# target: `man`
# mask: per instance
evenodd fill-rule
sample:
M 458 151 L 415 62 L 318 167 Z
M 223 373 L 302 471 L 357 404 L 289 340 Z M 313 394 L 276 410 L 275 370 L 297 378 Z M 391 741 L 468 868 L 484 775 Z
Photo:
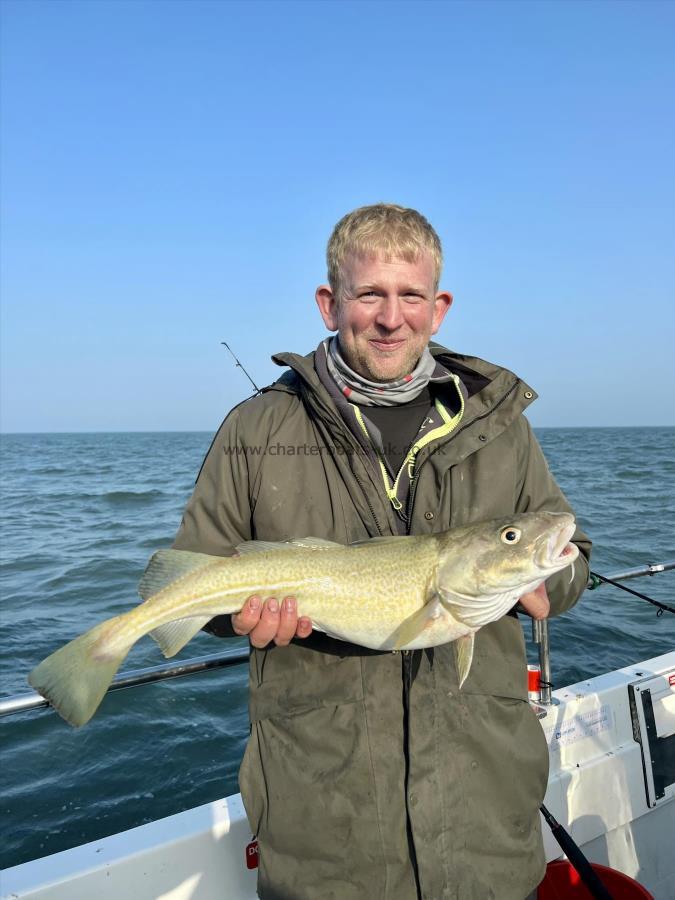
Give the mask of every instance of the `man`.
M 548 755 L 543 733 L 527 702 L 523 633 L 515 612 L 478 631 L 472 670 L 460 691 L 451 644 L 424 651 L 379 653 L 328 638 L 298 616 L 294 598 L 251 598 L 238 616 L 214 618 L 208 629 L 217 635 L 248 634 L 251 644 L 250 681 L 251 734 L 239 776 L 243 799 L 260 847 L 259 894 L 265 900 L 312 898 L 406 900 L 448 898 L 522 900 L 543 877 L 544 863 L 538 809 L 547 783 Z M 281 353 L 274 361 L 291 369 L 256 397 L 236 407 L 225 420 L 205 460 L 174 546 L 227 556 L 239 542 L 257 538 L 276 541 L 313 535 L 344 543 L 381 535 L 439 532 L 471 522 L 531 510 L 569 510 L 522 413 L 535 396 L 531 389 L 506 369 L 429 344 L 452 304 L 452 295 L 438 289 L 442 261 L 440 241 L 426 219 L 414 210 L 383 204 L 356 210 L 339 221 L 328 244 L 329 283 L 318 288 L 316 298 L 325 326 L 338 334 L 307 357 Z M 522 609 L 537 618 L 566 610 L 577 600 L 587 580 L 590 543 L 579 530 L 574 537 L 582 552 L 572 578 L 567 570 L 521 600 Z

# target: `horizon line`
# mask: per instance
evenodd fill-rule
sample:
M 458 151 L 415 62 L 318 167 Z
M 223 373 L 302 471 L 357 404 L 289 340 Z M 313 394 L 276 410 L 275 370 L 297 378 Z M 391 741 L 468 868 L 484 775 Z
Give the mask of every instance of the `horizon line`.
M 156 429 L 132 428 L 132 429 L 62 430 L 42 431 L 38 430 L 0 431 L 0 438 L 5 437 L 24 435 L 28 436 L 67 435 L 121 434 L 215 434 L 218 429 L 178 429 L 174 428 Z M 675 424 L 644 424 L 628 425 L 624 423 L 620 425 L 537 425 L 530 423 L 533 429 L 563 429 L 586 430 L 619 429 L 662 429 L 675 428 Z

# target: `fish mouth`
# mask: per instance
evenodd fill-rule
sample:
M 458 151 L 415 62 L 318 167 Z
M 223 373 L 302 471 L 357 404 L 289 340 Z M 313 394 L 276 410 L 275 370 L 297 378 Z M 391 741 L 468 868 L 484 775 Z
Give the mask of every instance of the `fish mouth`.
M 571 523 L 563 524 L 556 527 L 547 535 L 543 536 L 539 550 L 536 555 L 535 562 L 540 569 L 553 569 L 558 570 L 575 561 L 579 554 L 579 548 L 569 541 L 577 528 L 573 519 Z

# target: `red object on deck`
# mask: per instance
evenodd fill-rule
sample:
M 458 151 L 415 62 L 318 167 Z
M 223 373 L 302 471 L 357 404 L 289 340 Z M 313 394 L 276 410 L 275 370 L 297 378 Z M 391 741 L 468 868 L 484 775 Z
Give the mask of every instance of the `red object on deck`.
M 539 666 L 532 665 L 528 665 L 528 692 L 534 692 L 538 694 L 540 692 L 541 682 L 541 671 Z
M 593 900 L 592 896 L 575 870 L 567 860 L 557 860 L 548 864 L 545 877 L 538 888 L 537 900 Z M 591 867 L 602 881 L 614 900 L 655 900 L 654 896 L 632 878 L 611 868 L 592 862 Z
M 245 854 L 246 865 L 248 869 L 253 869 L 258 867 L 258 856 L 259 852 L 258 847 L 258 841 L 254 839 L 246 845 Z

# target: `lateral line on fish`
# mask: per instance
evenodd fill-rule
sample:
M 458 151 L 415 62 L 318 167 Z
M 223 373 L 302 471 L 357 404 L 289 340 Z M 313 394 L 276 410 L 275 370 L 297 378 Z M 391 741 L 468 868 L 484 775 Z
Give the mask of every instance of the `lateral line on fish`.
M 260 594 L 271 597 L 279 594 L 292 596 L 299 593 L 306 593 L 307 586 L 325 586 L 327 580 L 325 576 L 313 578 L 301 578 L 295 581 L 288 580 L 270 585 L 254 591 L 245 583 L 222 589 L 217 589 L 199 594 L 199 596 L 187 601 L 181 609 L 181 618 L 188 618 L 192 615 L 188 612 L 193 606 L 202 607 L 207 602 L 245 594 L 249 596 Z M 180 587 L 177 580 L 136 607 L 138 611 L 147 604 L 154 606 L 160 605 L 162 601 L 173 600 L 173 597 L 166 594 L 174 587 Z M 169 611 L 173 613 L 171 621 L 175 619 L 175 607 L 171 606 Z M 194 615 L 203 614 L 203 611 Z

